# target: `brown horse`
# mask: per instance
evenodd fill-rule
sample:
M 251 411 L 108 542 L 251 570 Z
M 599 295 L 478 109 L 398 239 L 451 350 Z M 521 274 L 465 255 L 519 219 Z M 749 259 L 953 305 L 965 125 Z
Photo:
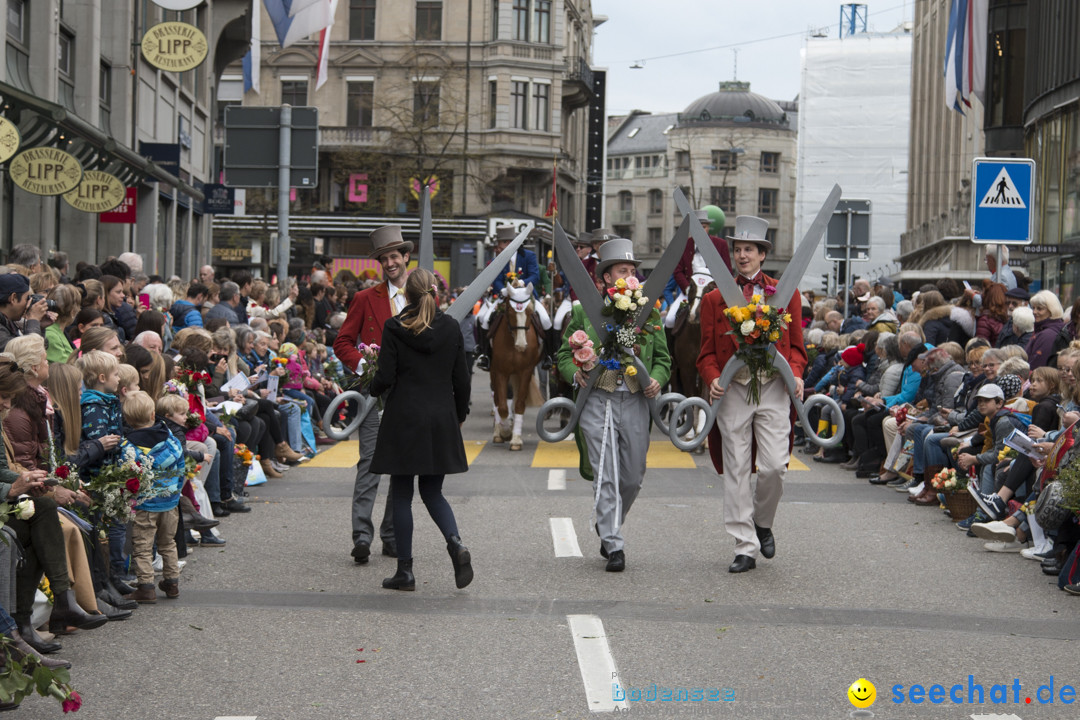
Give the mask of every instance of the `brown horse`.
M 541 359 L 543 344 L 538 320 L 534 314 L 531 284 L 523 288 L 509 288 L 509 296 L 501 300 L 492 320 L 490 377 L 495 409 L 493 443 L 500 443 L 510 440 L 510 450 L 522 450 L 521 435 L 525 410 L 528 405 L 540 405 L 543 401 L 533 372 Z M 513 425 L 511 429 L 508 405 L 508 387 L 513 388 Z
M 701 341 L 700 310 L 701 300 L 705 294 L 716 288 L 715 283 L 709 282 L 703 286 L 693 281 L 689 286 L 686 306 L 679 311 L 672 333 L 672 355 L 673 367 L 672 382 L 686 397 L 697 396 L 708 399 L 696 367 L 696 361 L 700 351 Z M 694 437 L 705 417 L 697 410 L 695 427 L 688 433 L 688 437 Z M 694 452 L 704 452 L 704 444 Z

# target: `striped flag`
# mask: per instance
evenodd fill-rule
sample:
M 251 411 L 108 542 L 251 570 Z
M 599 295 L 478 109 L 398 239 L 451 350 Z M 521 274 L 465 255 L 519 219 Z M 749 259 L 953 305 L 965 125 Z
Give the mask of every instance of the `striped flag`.
M 320 36 L 319 52 L 317 66 L 316 91 L 326 82 L 328 75 L 328 62 L 330 38 L 333 24 L 333 20 L 337 9 L 338 0 L 329 0 L 330 14 L 331 21 L 329 25 L 322 30 Z M 327 0 L 319 0 L 323 3 Z M 295 3 L 300 0 L 294 0 Z
M 947 36 L 944 71 L 945 81 L 945 100 L 947 107 L 964 114 L 964 106 L 971 108 L 971 95 L 983 100 L 985 84 L 988 0 L 952 0 Z
M 280 45 L 284 48 L 315 34 L 330 26 L 333 21 L 330 2 L 326 0 L 264 0 L 264 5 L 272 22 Z M 296 9 L 292 8 L 296 2 Z
M 249 50 L 242 59 L 244 93 L 252 91 L 258 94 L 261 68 L 261 14 L 255 5 L 252 14 L 251 38 Z

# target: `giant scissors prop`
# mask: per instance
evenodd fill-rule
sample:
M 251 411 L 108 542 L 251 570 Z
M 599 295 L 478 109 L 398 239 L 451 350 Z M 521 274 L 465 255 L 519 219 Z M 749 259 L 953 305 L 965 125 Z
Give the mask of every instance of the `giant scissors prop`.
M 331 402 L 324 414 L 323 427 L 325 434 L 335 440 L 345 440 L 356 430 L 375 406 L 378 401 L 369 395 L 355 390 L 350 390 L 337 395 Z M 460 322 L 497 277 L 500 271 L 526 240 L 531 229 L 525 227 L 507 246 L 466 288 L 445 313 Z M 421 215 L 421 226 L 418 267 L 434 271 L 433 235 L 430 202 L 430 189 L 425 186 Z M 357 415 L 347 427 L 339 431 L 332 428 L 332 421 L 341 405 L 356 400 L 359 405 Z
M 676 447 L 685 451 L 693 451 L 703 443 L 715 421 L 723 400 L 719 398 L 710 404 L 700 397 L 691 397 L 678 404 L 673 412 L 669 437 Z M 778 283 L 774 298 L 790 298 L 794 295 L 841 196 L 841 187 L 835 185 L 804 237 Z M 824 448 L 836 447 L 842 442 L 845 426 L 843 415 L 837 402 L 826 395 L 813 395 L 804 402 L 797 394 L 794 374 L 787 360 L 777 352 L 774 344 L 768 351 L 772 364 L 783 380 L 798 418 L 805 429 L 810 428 L 808 411 L 819 404 L 832 407 L 838 430 L 831 438 L 823 439 L 807 429 L 806 436 L 808 440 Z M 699 225 L 691 228 L 694 240 L 708 267 L 727 306 L 736 307 L 745 304 L 744 295 L 722 262 L 720 255 Z M 671 429 L 681 427 L 683 417 L 689 417 L 691 408 L 698 408 L 706 412 L 705 428 L 691 440 L 684 440 L 681 433 Z M 726 365 L 719 379 L 720 387 L 729 387 L 735 375 L 746 364 L 741 358 L 733 357 Z M 676 205 L 681 212 L 686 213 L 691 209 L 684 195 L 678 189 L 675 194 Z
M 606 328 L 607 322 L 603 313 L 604 302 L 583 264 L 578 260 L 574 249 L 560 223 L 556 220 L 554 228 L 554 241 L 556 254 L 569 259 L 562 268 L 602 344 L 610 335 Z M 602 368 L 598 366 L 588 374 L 586 386 L 578 389 L 576 401 L 562 397 L 549 399 L 541 408 L 537 417 L 536 426 L 538 437 L 547 442 L 559 442 L 565 439 L 574 431 L 585 403 Z M 684 218 L 676 234 L 644 285 L 643 294 L 652 301 L 659 297 L 681 258 L 693 223 L 692 215 Z M 648 400 L 653 421 L 665 433 L 669 432 L 668 424 L 661 417 L 662 410 L 668 405 L 677 405 L 686 399 L 680 393 L 668 393 Z M 566 425 L 554 432 L 544 427 L 544 420 L 552 411 L 570 410 L 570 418 Z M 648 321 L 654 306 L 649 304 L 637 312 L 636 325 L 639 329 Z M 641 359 L 635 356 L 635 366 L 642 377 L 650 377 Z M 680 429 L 682 433 L 687 433 L 694 418 L 689 418 Z

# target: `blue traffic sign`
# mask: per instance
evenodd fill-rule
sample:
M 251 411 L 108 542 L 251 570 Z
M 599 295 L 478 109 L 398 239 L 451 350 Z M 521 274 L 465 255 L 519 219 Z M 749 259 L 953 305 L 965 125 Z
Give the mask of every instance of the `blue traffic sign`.
M 1035 163 L 1030 159 L 976 158 L 973 163 L 972 224 L 972 242 L 979 243 L 1031 244 L 1033 238 L 1032 192 Z

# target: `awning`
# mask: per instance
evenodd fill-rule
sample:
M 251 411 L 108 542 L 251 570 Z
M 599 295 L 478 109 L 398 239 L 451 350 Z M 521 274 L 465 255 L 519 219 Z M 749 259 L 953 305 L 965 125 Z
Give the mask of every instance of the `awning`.
M 200 204 L 204 199 L 204 193 L 158 166 L 62 106 L 33 95 L 0 81 L 0 99 L 4 116 L 17 125 L 21 138 L 21 148 L 49 146 L 65 150 L 77 158 L 85 170 L 99 170 L 115 175 L 128 187 L 145 180 L 160 182 L 172 187 Z

